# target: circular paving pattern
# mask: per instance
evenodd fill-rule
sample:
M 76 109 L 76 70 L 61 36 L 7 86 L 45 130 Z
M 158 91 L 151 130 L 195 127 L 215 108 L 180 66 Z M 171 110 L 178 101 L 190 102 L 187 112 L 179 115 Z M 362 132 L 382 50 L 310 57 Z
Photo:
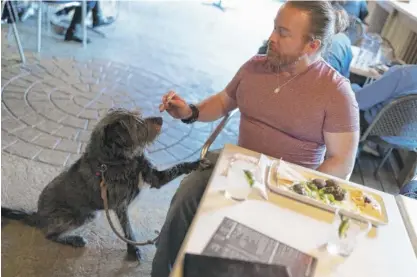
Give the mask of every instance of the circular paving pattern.
M 66 166 L 78 159 L 83 152 L 92 130 L 100 118 L 112 107 L 122 107 L 130 109 L 140 109 L 145 116 L 158 113 L 157 108 L 162 95 L 171 89 L 178 90 L 185 96 L 187 88 L 181 87 L 158 75 L 125 65 L 101 60 L 92 60 L 83 62 L 72 59 L 63 59 L 53 58 L 21 66 L 2 67 L 2 150 L 11 154 L 49 164 L 60 166 Z M 148 149 L 150 157 L 158 165 L 167 165 L 186 159 L 193 159 L 197 156 L 202 145 L 211 132 L 213 124 L 199 124 L 187 125 L 176 122 L 164 114 L 164 126 L 158 141 Z M 217 142 L 226 141 L 232 142 L 237 132 L 225 130 Z

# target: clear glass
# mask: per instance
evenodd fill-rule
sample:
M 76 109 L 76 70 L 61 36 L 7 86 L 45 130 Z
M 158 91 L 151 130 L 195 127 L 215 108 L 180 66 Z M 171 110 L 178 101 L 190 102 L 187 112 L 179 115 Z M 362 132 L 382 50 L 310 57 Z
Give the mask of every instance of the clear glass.
M 365 34 L 362 39 L 362 41 L 360 47 L 360 51 L 356 60 L 357 62 L 357 66 L 365 68 L 379 63 L 378 53 L 379 53 L 382 40 L 379 35 L 370 33 L 371 34 Z
M 334 255 L 339 255 L 344 257 L 348 257 L 353 251 L 355 247 L 368 233 L 372 229 L 372 224 L 368 221 L 366 222 L 360 221 L 344 216 L 344 219 L 348 219 L 348 228 L 344 229 L 345 230 L 342 235 L 340 231 L 342 220 L 340 212 L 340 209 L 337 209 L 334 214 L 334 219 L 331 228 L 328 242 L 326 247 L 328 252 Z
M 386 45 L 382 45 L 380 49 L 380 63 L 386 65 L 390 65 L 393 59 L 393 50 L 390 46 Z
M 225 196 L 233 199 L 242 201 L 247 199 L 252 190 L 252 186 L 249 183 L 245 175 L 244 171 L 247 170 L 251 172 L 254 179 L 255 177 L 255 173 L 256 165 L 251 162 L 243 160 L 235 160 L 230 163 L 227 173 L 227 184 L 225 192 Z

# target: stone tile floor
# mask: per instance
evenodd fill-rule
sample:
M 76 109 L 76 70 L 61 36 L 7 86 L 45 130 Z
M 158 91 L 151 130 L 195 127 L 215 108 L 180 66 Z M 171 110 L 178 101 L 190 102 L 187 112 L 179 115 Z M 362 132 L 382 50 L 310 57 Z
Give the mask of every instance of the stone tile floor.
M 240 65 L 255 53 L 262 42 L 270 33 L 279 2 L 270 0 L 236 0 L 222 1 L 231 8 L 224 12 L 197 1 L 121 1 L 116 23 L 102 30 L 108 36 L 104 38 L 88 32 L 92 42 L 85 50 L 80 44 L 63 42 L 63 37 L 43 30 L 41 54 L 36 53 L 36 17 L 18 25 L 19 30 L 28 62 L 24 65 L 20 65 L 12 36 L 2 40 L 2 108 L 1 112 L 2 164 L 2 206 L 35 210 L 37 197 L 44 186 L 61 170 L 73 162 L 82 152 L 91 129 L 106 109 L 115 106 L 141 109 L 145 115 L 159 114 L 157 109 L 161 95 L 172 88 L 191 102 L 198 101 L 223 88 L 238 69 Z M 96 220 L 81 230 L 90 243 L 85 249 L 74 249 L 46 241 L 39 231 L 16 222 L 2 225 L 2 276 L 149 276 L 151 263 L 155 250 L 153 246 L 143 247 L 144 259 L 141 266 L 124 260 L 125 247 L 111 231 L 103 213 Z M 149 155 L 156 164 L 163 167 L 183 159 L 194 159 L 215 125 L 201 123 L 190 126 L 178 123 L 163 114 L 165 121 L 162 134 L 156 144 L 149 149 Z M 139 240 L 153 238 L 153 231 L 161 227 L 171 198 L 179 182 L 175 181 L 158 191 L 146 190 L 132 206 L 130 212 Z M 236 115 L 219 137 L 213 148 L 219 147 L 226 142 L 235 142 L 239 119 Z M 361 172 L 353 175 L 353 179 L 360 183 L 371 180 Z M 391 189 L 392 177 L 385 175 L 389 183 L 383 183 Z M 6 38 L 7 26 L 2 26 L 2 36 Z M 367 159 L 368 163 L 374 167 L 374 161 Z
M 159 114 L 157 108 L 162 94 L 172 88 L 191 102 L 199 101 L 212 93 L 223 89 L 242 63 L 256 52 L 263 39 L 269 35 L 277 8 L 277 2 L 264 0 L 246 0 L 242 1 L 223 1 L 232 8 L 223 12 L 200 1 L 121 1 L 117 23 L 101 30 L 108 36 L 103 38 L 89 31 L 92 42 L 85 50 L 80 44 L 63 42 L 63 37 L 43 30 L 41 54 L 36 53 L 36 16 L 18 26 L 28 63 L 20 65 L 12 34 L 7 41 L 7 26 L 2 25 L 2 109 L 1 113 L 2 145 L 2 206 L 35 210 L 37 198 L 42 188 L 66 166 L 72 163 L 82 152 L 91 129 L 105 110 L 113 106 L 140 108 L 145 115 Z M 155 250 L 153 246 L 143 247 L 144 261 L 140 264 L 125 261 L 125 245 L 112 233 L 104 216 L 101 212 L 98 218 L 80 231 L 90 242 L 85 249 L 74 249 L 46 241 L 38 230 L 13 222 L 2 225 L 2 276 L 149 276 L 151 263 Z M 209 135 L 215 124 L 196 124 L 192 126 L 176 123 L 164 114 L 165 123 L 162 134 L 156 144 L 149 149 L 150 158 L 159 166 L 164 167 L 179 160 L 196 158 L 203 143 Z M 158 191 L 145 190 L 129 210 L 139 241 L 154 237 L 153 231 L 161 227 L 171 198 L 179 182 L 178 180 Z M 234 117 L 213 147 L 236 140 L 238 117 Z

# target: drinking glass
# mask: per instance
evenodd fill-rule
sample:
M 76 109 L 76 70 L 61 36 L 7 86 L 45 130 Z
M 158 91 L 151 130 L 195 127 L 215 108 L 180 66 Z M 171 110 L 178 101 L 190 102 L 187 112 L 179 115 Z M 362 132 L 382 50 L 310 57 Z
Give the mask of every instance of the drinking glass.
M 245 175 L 245 171 L 251 172 L 253 179 L 255 179 L 255 175 L 256 165 L 248 161 L 242 160 L 234 160 L 230 165 L 227 174 L 227 183 L 225 193 L 226 196 L 235 200 L 246 200 L 252 190 L 252 185 L 248 181 Z
M 380 52 L 380 63 L 388 66 L 389 65 L 390 65 L 394 57 L 393 56 L 393 49 L 389 46 L 385 45 L 381 45 Z
M 353 251 L 356 245 L 362 240 L 363 240 L 368 233 L 372 229 L 372 224 L 368 221 L 361 221 L 350 218 L 343 215 L 343 220 L 340 211 L 340 209 L 336 209 L 334 215 L 334 219 L 330 229 L 329 239 L 326 247 L 328 252 L 335 255 L 339 255 L 344 257 L 348 257 Z
M 379 61 L 378 55 L 382 40 L 378 34 L 376 34 L 368 33 L 363 36 L 362 41 L 360 47 L 360 51 L 356 60 L 357 60 L 357 66 L 364 68 L 366 68 L 370 66 L 371 65 L 377 64 Z

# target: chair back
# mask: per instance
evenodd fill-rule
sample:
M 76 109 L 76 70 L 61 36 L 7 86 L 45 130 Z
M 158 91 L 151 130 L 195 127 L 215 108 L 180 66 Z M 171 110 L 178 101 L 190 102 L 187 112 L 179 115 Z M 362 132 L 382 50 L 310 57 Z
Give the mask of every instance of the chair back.
M 349 16 L 349 25 L 346 31 L 346 33 L 350 40 L 352 45 L 359 45 L 360 42 L 365 32 L 365 28 L 364 25 L 360 19 L 354 16 L 350 15 Z
M 376 136 L 380 137 L 384 136 L 405 137 L 414 141 L 417 143 L 417 90 L 415 94 L 411 94 L 399 97 L 393 100 L 384 106 L 367 129 L 362 136 L 361 141 L 365 141 L 370 136 Z

